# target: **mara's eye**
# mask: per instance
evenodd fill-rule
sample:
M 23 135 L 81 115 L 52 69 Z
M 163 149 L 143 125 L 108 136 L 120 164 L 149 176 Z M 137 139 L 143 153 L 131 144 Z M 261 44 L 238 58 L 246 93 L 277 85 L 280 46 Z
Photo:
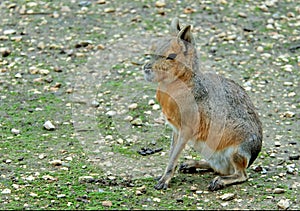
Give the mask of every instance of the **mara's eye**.
M 166 59 L 169 60 L 174 60 L 176 58 L 177 54 L 173 53 L 171 53 L 171 55 L 170 53 Z

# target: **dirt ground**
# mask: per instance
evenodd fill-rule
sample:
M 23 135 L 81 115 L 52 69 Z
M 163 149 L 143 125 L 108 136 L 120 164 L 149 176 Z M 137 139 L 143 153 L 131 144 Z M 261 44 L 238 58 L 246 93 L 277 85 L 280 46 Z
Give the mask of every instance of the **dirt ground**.
M 151 192 L 147 185 L 148 195 L 143 193 L 143 199 L 135 199 L 134 205 L 139 208 L 172 208 L 167 200 L 170 196 L 181 210 L 189 206 L 184 202 L 182 206 L 177 203 L 188 194 L 181 194 L 183 189 L 188 189 L 192 186 L 206 194 L 199 196 L 191 195 L 192 209 L 269 209 L 280 208 L 299 209 L 300 122 L 300 30 L 300 5 L 296 0 L 276 1 L 176 1 L 68 1 L 5 1 L 0 2 L 0 14 L 2 18 L 0 25 L 0 101 L 1 157 L 3 161 L 1 172 L 4 185 L 0 186 L 3 195 L 2 202 L 9 205 L 13 197 L 5 197 L 6 179 L 15 171 L 22 175 L 23 170 L 14 165 L 14 152 L 14 144 L 9 140 L 16 140 L 23 145 L 19 150 L 27 149 L 39 155 L 43 154 L 34 147 L 34 138 L 43 137 L 44 131 L 37 129 L 49 118 L 56 126 L 60 125 L 43 145 L 54 149 L 53 160 L 60 149 L 75 139 L 83 152 L 82 157 L 88 164 L 101 169 L 101 180 L 118 177 L 140 182 L 145 178 L 152 179 L 162 174 L 167 161 L 171 131 L 164 123 L 159 106 L 155 99 L 155 84 L 148 83 L 143 79 L 142 67 L 151 52 L 151 47 L 161 38 L 168 36 L 170 22 L 174 17 L 178 17 L 182 25 L 191 24 L 196 41 L 200 60 L 201 71 L 214 71 L 234 80 L 244 87 L 258 110 L 263 126 L 263 148 L 258 158 L 248 170 L 249 182 L 229 188 L 236 196 L 234 200 L 223 201 L 218 198 L 227 191 L 212 194 L 206 193 L 207 183 L 215 176 L 211 173 L 202 176 L 177 174 L 172 185 L 176 191 L 167 193 L 163 196 L 158 192 Z M 191 158 L 201 159 L 201 156 L 188 147 L 179 161 Z M 144 147 L 158 152 L 144 157 L 138 153 Z M 37 158 L 31 158 L 32 172 L 39 171 L 34 168 Z M 147 201 L 149 197 L 162 198 L 151 203 Z M 36 116 L 22 115 L 25 110 L 31 114 L 42 113 Z M 23 204 L 26 197 L 18 195 Z M 105 206 L 101 207 L 122 208 L 122 206 Z M 216 196 L 220 202 L 214 204 Z M 125 208 L 135 208 L 126 204 Z M 87 208 L 98 207 L 83 205 Z M 64 143 L 64 139 L 73 139 Z M 190 190 L 194 195 L 198 191 Z M 8 159 L 13 163 L 8 166 Z M 147 204 L 141 207 L 136 204 Z M 11 208 L 7 205 L 2 208 Z

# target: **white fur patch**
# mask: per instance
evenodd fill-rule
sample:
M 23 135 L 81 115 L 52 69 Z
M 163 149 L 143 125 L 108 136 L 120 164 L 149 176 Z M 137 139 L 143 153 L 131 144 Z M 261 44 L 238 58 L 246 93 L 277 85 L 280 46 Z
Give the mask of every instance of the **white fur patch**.
M 232 165 L 230 160 L 233 153 L 236 149 L 236 147 L 229 147 L 221 151 L 210 151 L 210 150 L 204 141 L 190 141 L 190 142 L 193 146 L 194 149 L 200 153 L 201 154 L 206 156 L 204 157 L 203 157 L 210 165 L 214 170 L 215 171 L 221 174 L 227 175 L 235 173 L 234 172 L 234 166 Z

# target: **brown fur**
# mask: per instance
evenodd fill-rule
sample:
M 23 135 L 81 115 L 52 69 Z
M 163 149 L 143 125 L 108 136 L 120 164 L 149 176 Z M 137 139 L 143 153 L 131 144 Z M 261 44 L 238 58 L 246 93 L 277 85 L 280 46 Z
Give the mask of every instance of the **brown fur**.
M 210 167 L 217 172 L 227 176 L 217 177 L 210 183 L 209 190 L 216 190 L 231 184 L 245 181 L 247 177 L 245 169 L 255 160 L 261 148 L 262 138 L 262 132 L 261 123 L 250 99 L 243 88 L 233 81 L 212 73 L 203 73 L 199 71 L 198 59 L 193 36 L 190 31 L 191 26 L 180 28 L 178 20 L 174 19 L 171 25 L 171 33 L 176 36 L 170 38 L 159 44 L 156 53 L 151 61 L 144 66 L 145 80 L 158 82 L 156 97 L 162 108 L 162 111 L 166 119 L 173 129 L 173 136 L 171 146 L 169 162 L 164 174 L 155 187 L 156 189 L 167 188 L 171 178 L 174 173 L 180 153 L 188 142 L 194 143 L 195 149 L 206 154 L 208 162 L 202 162 L 192 161 L 185 163 L 181 169 L 185 170 L 189 168 L 202 167 L 206 168 Z

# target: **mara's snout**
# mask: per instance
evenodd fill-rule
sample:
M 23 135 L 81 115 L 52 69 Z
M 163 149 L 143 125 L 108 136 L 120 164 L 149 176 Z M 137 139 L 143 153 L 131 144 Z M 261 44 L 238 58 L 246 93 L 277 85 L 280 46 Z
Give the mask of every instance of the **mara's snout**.
M 154 80 L 154 75 L 152 70 L 152 66 L 151 63 L 146 63 L 143 68 L 144 76 L 145 80 L 151 82 Z

